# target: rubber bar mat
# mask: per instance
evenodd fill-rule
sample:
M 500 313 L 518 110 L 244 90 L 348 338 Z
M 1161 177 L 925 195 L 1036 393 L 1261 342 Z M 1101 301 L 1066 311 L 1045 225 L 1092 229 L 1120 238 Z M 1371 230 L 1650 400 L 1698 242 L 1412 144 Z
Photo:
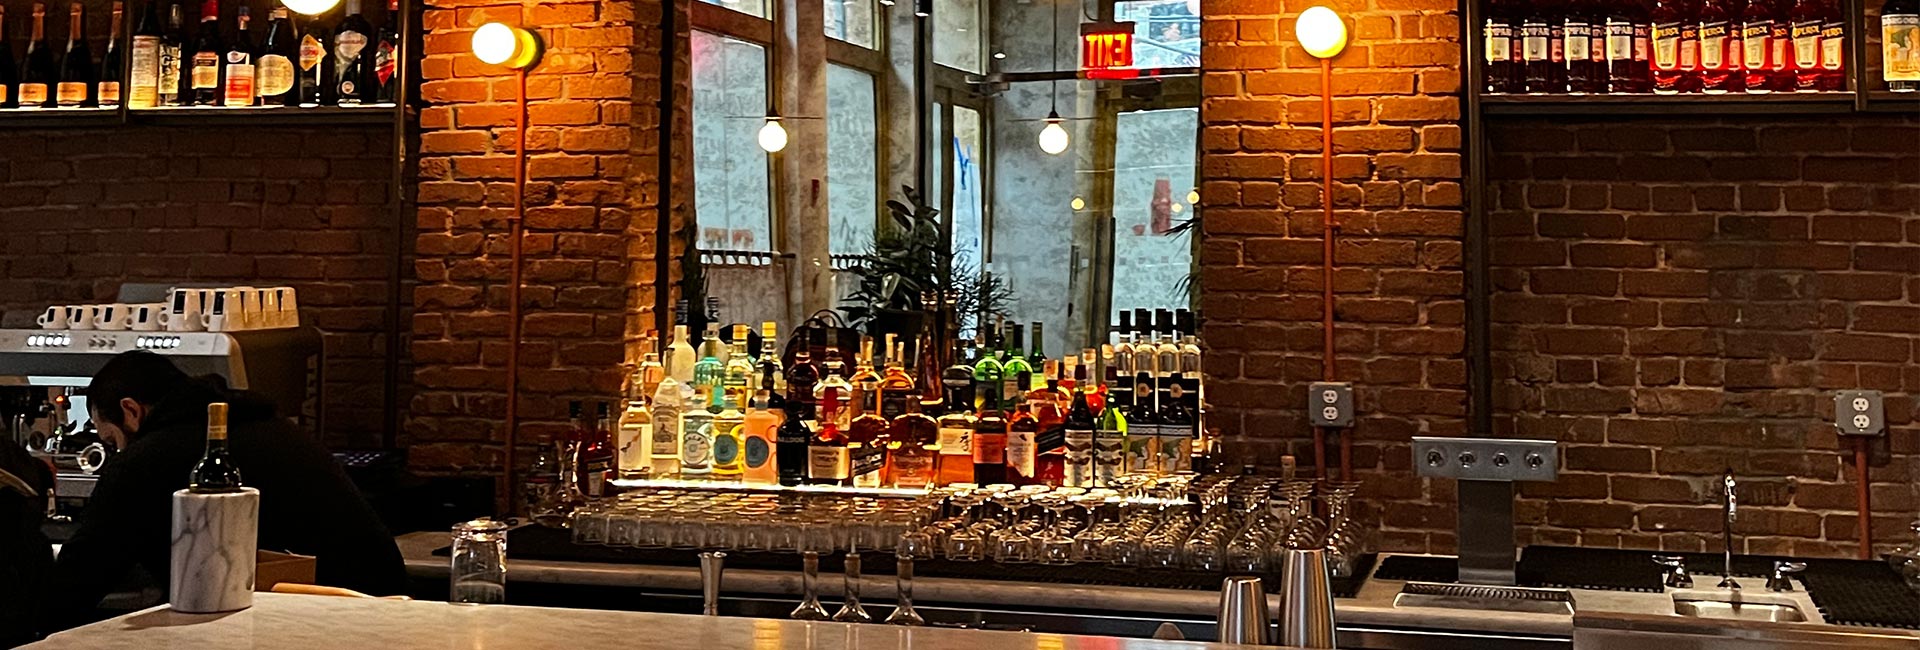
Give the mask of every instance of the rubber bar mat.
M 1639 552 L 1616 552 L 1610 549 L 1588 549 L 1537 546 L 1525 549 L 1516 568 L 1516 580 L 1521 586 L 1589 589 L 1611 591 L 1657 592 L 1661 590 L 1661 575 L 1648 554 Z M 1392 556 L 1382 560 L 1375 577 L 1386 580 L 1450 583 L 1459 581 L 1457 561 L 1452 557 Z
M 1732 559 L 1732 572 L 1735 576 L 1763 580 L 1770 575 L 1775 561 L 1805 561 L 1809 566 L 1800 576 L 1809 595 L 1828 623 L 1842 625 L 1920 629 L 1920 594 L 1913 591 L 1889 565 L 1881 561 L 1836 559 L 1798 559 L 1779 556 L 1753 555 L 1735 555 Z M 1726 569 L 1724 554 L 1687 553 L 1683 555 L 1697 586 L 1706 587 L 1713 585 Z M 1761 585 L 1747 584 L 1748 588 L 1761 588 Z
M 1413 556 L 1395 555 L 1381 560 L 1374 577 L 1378 579 L 1417 582 L 1453 583 L 1458 580 L 1456 559 L 1451 557 Z
M 915 562 L 916 576 L 1099 586 L 1122 586 L 1203 591 L 1217 591 L 1226 574 L 1185 570 L 1087 565 L 1002 564 L 994 562 L 962 562 L 938 559 Z M 568 530 L 526 525 L 508 532 L 508 559 L 593 562 L 698 567 L 698 551 L 686 549 L 648 549 L 574 544 Z M 726 561 L 727 568 L 797 571 L 802 563 L 799 554 L 788 552 L 728 551 Z M 1375 563 L 1376 556 L 1369 554 L 1357 559 L 1353 576 L 1333 580 L 1334 594 L 1339 597 L 1354 597 Z M 895 564 L 888 553 L 877 559 L 870 554 L 862 564 L 864 576 L 894 576 Z M 835 575 L 844 571 L 843 555 L 823 555 L 820 559 L 821 575 Z M 1263 576 L 1273 590 L 1279 583 L 1278 573 Z M 437 556 L 449 555 L 449 547 L 434 551 Z

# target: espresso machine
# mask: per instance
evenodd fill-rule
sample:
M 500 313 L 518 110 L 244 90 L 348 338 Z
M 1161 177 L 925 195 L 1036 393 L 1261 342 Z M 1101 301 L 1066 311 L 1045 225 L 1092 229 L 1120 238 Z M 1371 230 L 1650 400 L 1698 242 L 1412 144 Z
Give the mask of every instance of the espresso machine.
M 97 472 L 111 461 L 113 450 L 101 442 L 92 423 L 84 390 L 95 373 L 118 353 L 141 349 L 167 357 L 188 376 L 219 375 L 230 388 L 247 390 L 275 403 L 277 412 L 313 435 L 322 430 L 323 350 L 321 334 L 311 326 L 226 332 L 34 329 L 0 329 L 0 423 L 5 443 L 27 446 L 31 452 L 52 462 L 57 472 L 52 507 L 56 520 L 76 512 L 91 494 Z M 121 300 L 131 302 L 158 301 L 166 294 L 167 286 L 128 284 L 121 288 Z

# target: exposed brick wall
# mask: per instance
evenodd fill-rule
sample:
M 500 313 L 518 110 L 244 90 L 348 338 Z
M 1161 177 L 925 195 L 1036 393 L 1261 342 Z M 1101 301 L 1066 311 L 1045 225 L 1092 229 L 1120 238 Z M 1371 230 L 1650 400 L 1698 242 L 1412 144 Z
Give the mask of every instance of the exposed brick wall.
M 323 330 L 328 358 L 327 443 L 372 448 L 379 444 L 386 350 L 384 335 L 393 231 L 389 200 L 392 167 L 390 126 L 283 127 L 219 126 L 16 130 L 0 135 L 0 327 L 33 327 L 33 319 L 49 304 L 112 301 L 121 282 L 228 282 L 261 286 L 288 285 L 298 289 L 303 321 Z
M 1385 524 L 1382 546 L 1396 550 L 1451 549 L 1452 485 L 1413 478 L 1408 465 L 1411 435 L 1458 435 L 1464 433 L 1465 378 L 1461 256 L 1462 206 L 1459 112 L 1459 28 L 1453 0 L 1342 0 L 1332 3 L 1348 20 L 1355 41 L 1334 60 L 1335 217 L 1340 226 L 1335 278 L 1339 377 L 1363 384 L 1353 463 L 1366 484 L 1361 497 L 1384 506 L 1368 513 Z M 1276 465 L 1279 454 L 1291 452 L 1310 465 L 1304 384 L 1321 378 L 1321 142 L 1318 62 L 1294 44 L 1293 17 L 1316 1 L 1208 0 L 1203 3 L 1202 205 L 1204 209 L 1201 269 L 1213 427 L 1226 434 L 1231 455 L 1242 462 Z
M 1904 525 L 1920 514 L 1915 393 L 1920 389 L 1920 121 L 1899 117 L 1701 118 L 1648 121 L 1497 120 L 1492 122 L 1494 332 L 1496 396 L 1499 432 L 1558 439 L 1565 443 L 1565 470 L 1556 484 L 1527 484 L 1518 514 L 1535 542 L 1700 551 L 1719 537 L 1718 474 L 1730 466 L 1746 485 L 1739 524 L 1749 552 L 1849 556 L 1857 546 L 1852 457 L 1831 427 L 1832 389 L 1865 388 L 1885 391 L 1893 435 L 1875 442 L 1872 476 L 1877 547 L 1905 539 Z
M 413 467 L 424 472 L 497 472 L 503 458 L 509 259 L 508 219 L 512 213 L 515 79 L 507 69 L 482 64 L 467 52 L 472 29 L 493 19 L 539 30 L 548 49 L 530 77 L 529 181 L 526 186 L 525 280 L 519 440 L 529 451 L 537 437 L 564 428 L 568 399 L 611 399 L 618 395 L 630 346 L 652 323 L 660 81 L 660 0 L 610 0 L 564 3 L 479 1 L 451 3 L 427 9 L 421 145 L 415 304 L 411 343 L 415 388 L 407 428 Z M 680 75 L 684 90 L 686 41 L 682 37 Z M 675 6 L 684 33 L 686 0 Z

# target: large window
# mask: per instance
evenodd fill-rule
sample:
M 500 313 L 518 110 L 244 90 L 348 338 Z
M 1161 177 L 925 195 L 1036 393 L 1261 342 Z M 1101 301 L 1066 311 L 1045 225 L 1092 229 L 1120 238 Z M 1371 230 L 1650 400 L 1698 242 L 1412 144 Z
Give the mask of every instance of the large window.
M 772 250 L 770 191 L 771 168 L 767 154 L 757 145 L 757 133 L 763 124 L 767 103 L 767 55 L 762 45 L 696 30 L 692 34 L 693 145 L 695 210 L 700 227 L 699 246 L 706 250 Z
M 933 14 L 933 56 L 936 63 L 965 71 L 978 73 L 985 72 L 983 66 L 985 35 L 982 17 L 982 0 L 935 0 Z
M 835 254 L 858 254 L 867 252 L 872 242 L 878 210 L 877 128 L 875 84 L 873 75 L 848 66 L 829 63 L 826 74 L 828 159 L 827 182 L 829 203 L 830 251 Z
M 758 17 L 765 18 L 769 16 L 769 0 L 700 0 L 700 1 Z
M 985 198 L 982 174 L 984 131 L 980 112 L 964 106 L 953 106 L 952 176 L 953 188 L 951 212 L 953 227 L 953 250 L 956 260 L 963 260 L 978 266 L 984 260 L 984 204 Z
M 875 31 L 874 0 L 822 0 L 824 4 L 825 33 L 829 37 L 868 48 L 875 48 Z
M 1171 233 L 1175 225 L 1191 216 L 1192 207 L 1187 201 L 1195 182 L 1197 109 L 1186 108 L 1129 112 L 1118 114 L 1115 146 L 1113 224 L 1113 267 L 1112 306 L 1117 309 L 1150 308 L 1186 308 L 1189 276 L 1192 264 L 1192 235 Z
M 1134 46 L 1135 68 L 1198 67 L 1200 52 L 1200 18 L 1187 0 L 1128 0 L 1115 3 L 1116 20 L 1134 22 Z

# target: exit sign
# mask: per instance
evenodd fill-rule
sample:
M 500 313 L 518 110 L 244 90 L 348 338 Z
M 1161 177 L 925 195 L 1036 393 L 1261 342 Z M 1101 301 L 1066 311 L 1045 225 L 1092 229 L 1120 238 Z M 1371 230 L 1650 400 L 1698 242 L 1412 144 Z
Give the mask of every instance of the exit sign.
M 1135 24 L 1131 22 L 1082 23 L 1081 68 L 1087 78 L 1107 78 L 1136 76 L 1132 69 L 1134 64 L 1133 45 Z

